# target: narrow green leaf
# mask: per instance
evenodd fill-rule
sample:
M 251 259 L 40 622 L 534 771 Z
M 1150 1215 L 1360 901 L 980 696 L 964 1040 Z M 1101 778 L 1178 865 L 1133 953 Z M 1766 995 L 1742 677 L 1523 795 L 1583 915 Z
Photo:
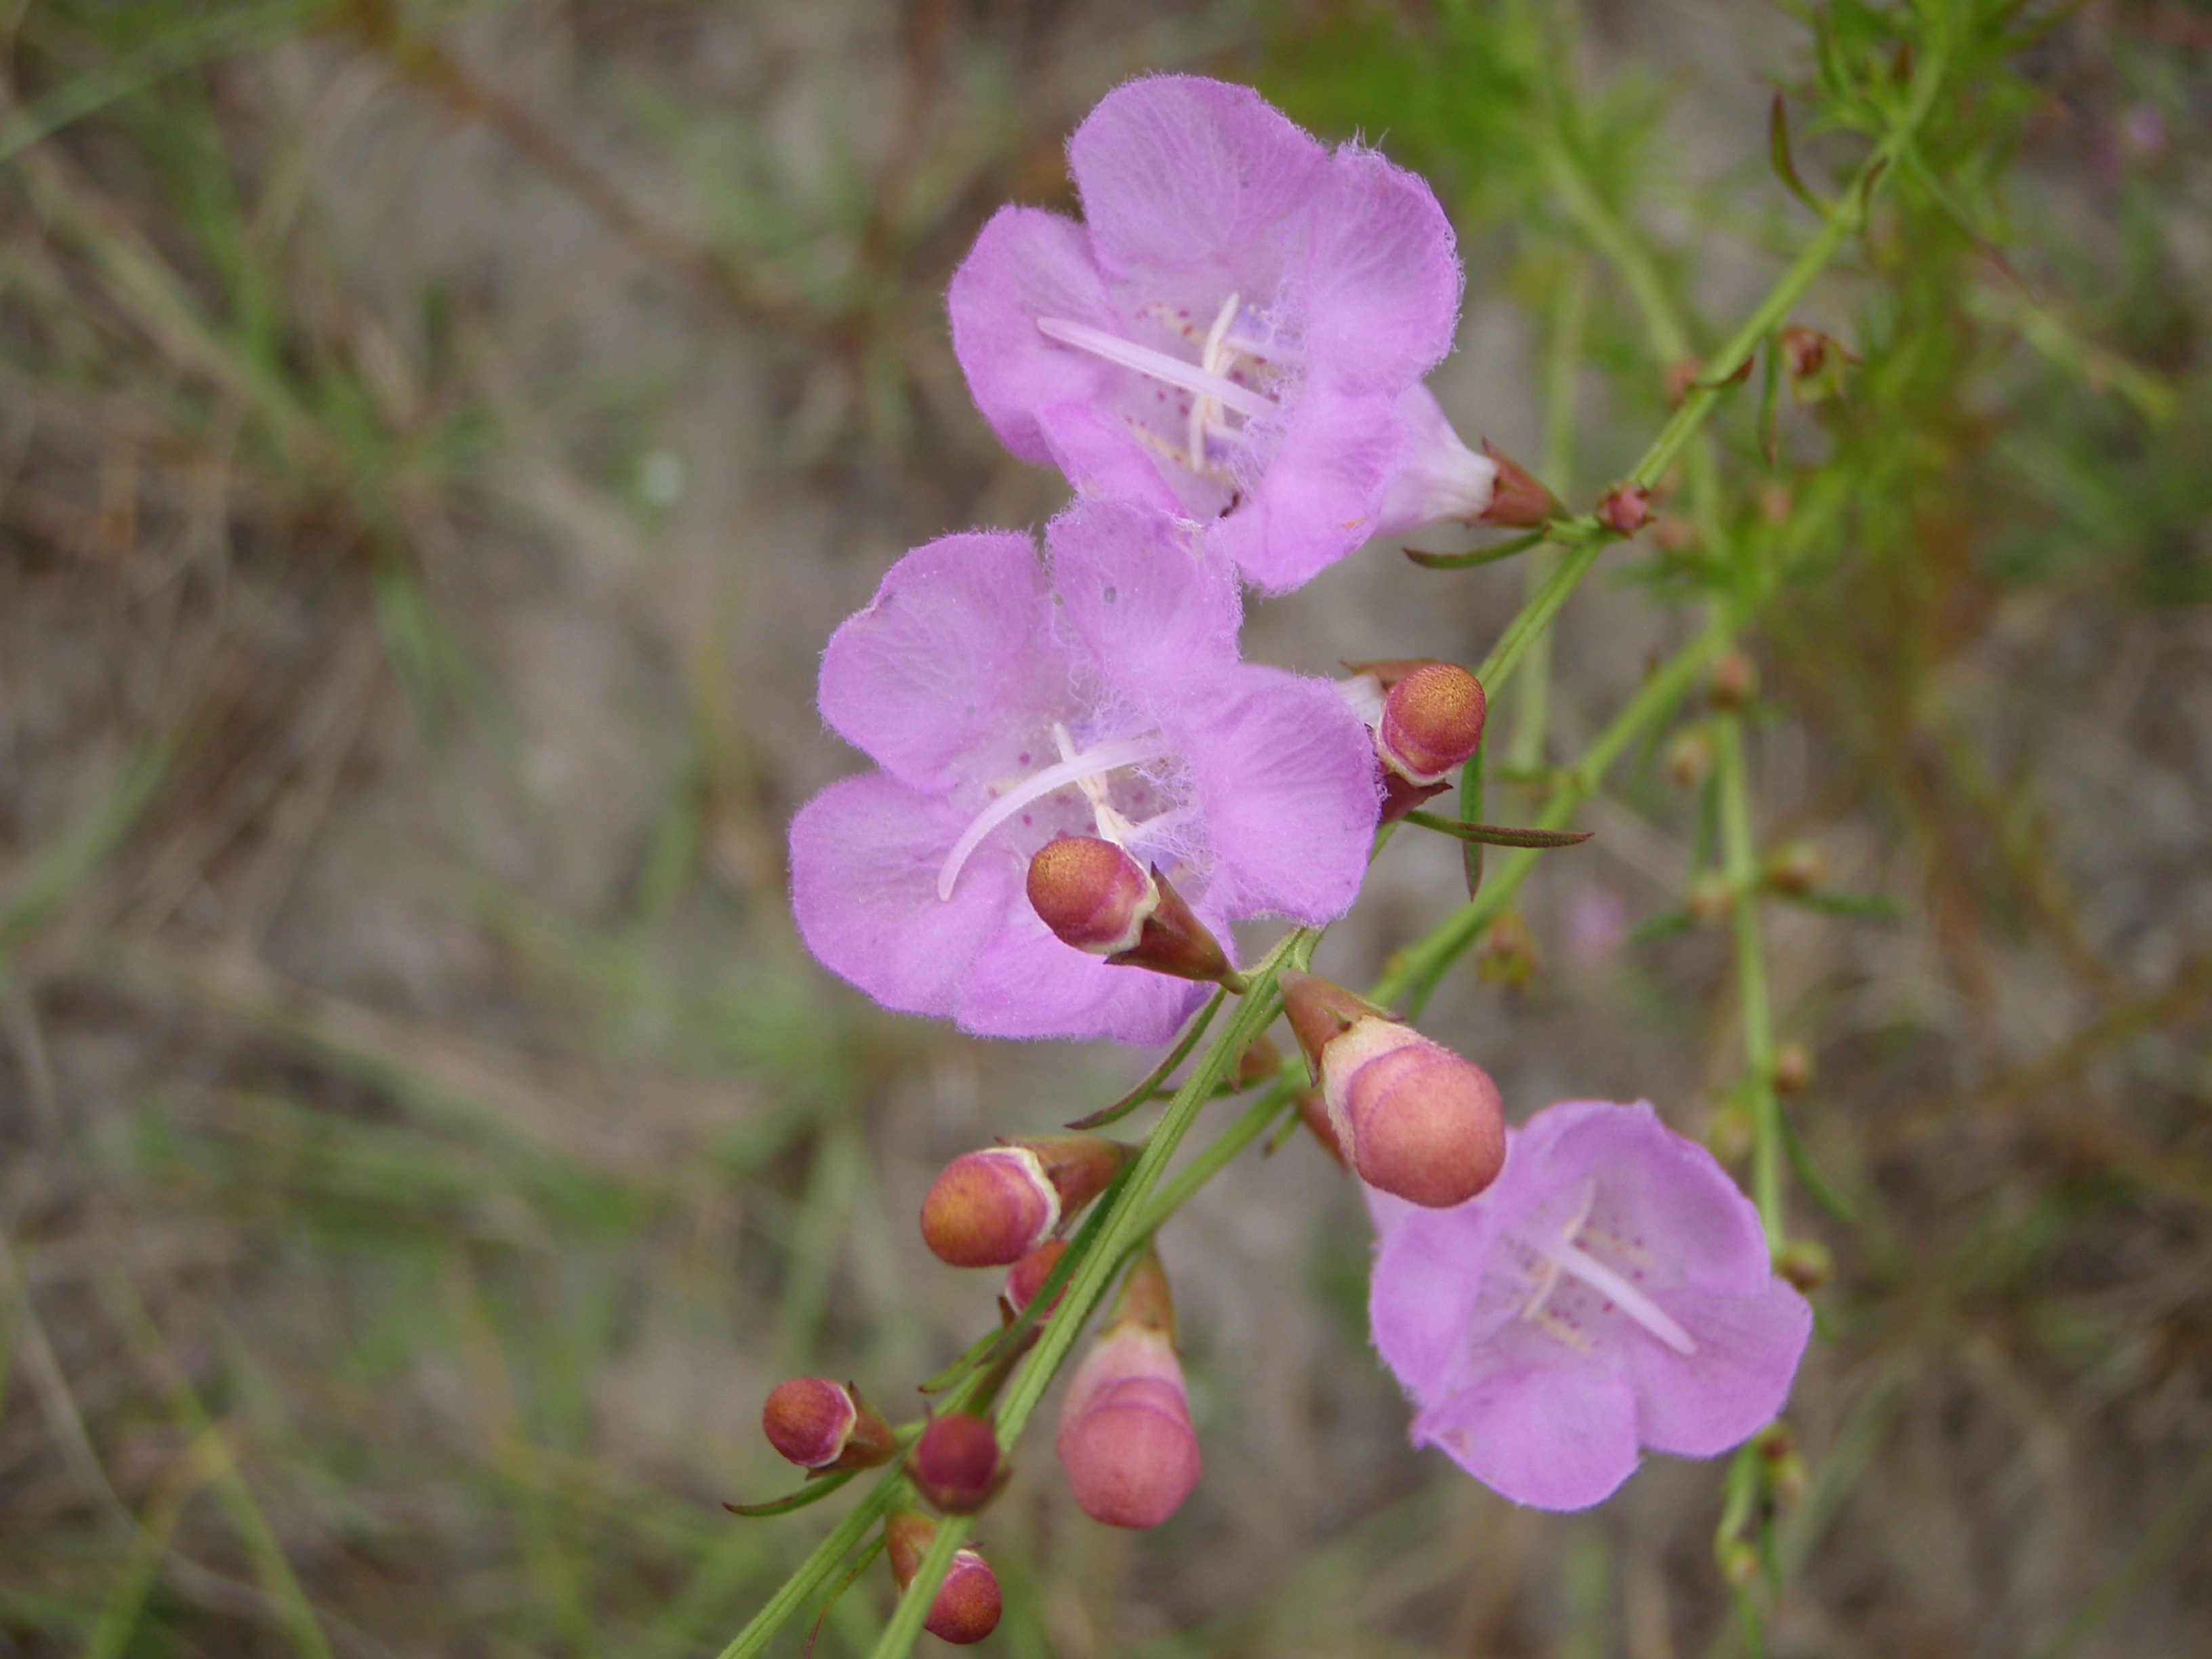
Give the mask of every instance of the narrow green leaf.
M 1501 826 L 1461 822 L 1418 810 L 1405 813 L 1405 821 L 1468 842 L 1502 847 L 1546 849 L 1577 845 L 1591 839 L 1595 833 Z
M 1904 912 L 1899 902 L 1887 895 L 1820 892 L 1793 892 L 1774 889 L 1771 896 L 1790 903 L 1826 914 L 1852 918 L 1891 921 L 1900 919 Z
M 1218 989 L 1197 1014 L 1188 1030 L 1165 1058 L 1133 1089 L 1112 1104 L 1065 1125 L 1069 1131 L 1083 1132 L 1116 1122 L 1151 1098 L 1172 1071 L 1183 1061 L 1195 1047 L 1219 1009 L 1228 993 Z
M 1769 128 L 1770 155 L 1775 171 L 1788 189 L 1803 204 L 1823 219 L 1832 211 L 1802 181 L 1795 165 L 1790 137 L 1784 94 L 1777 92 L 1771 105 Z
M 1486 782 L 1486 746 L 1487 731 L 1463 766 L 1459 793 L 1461 815 L 1462 821 L 1476 821 L 1482 812 Z M 1484 848 L 1480 842 L 1468 841 L 1462 843 L 1462 861 L 1468 895 L 1471 901 L 1480 891 L 1484 874 Z
M 808 1485 L 782 1498 L 756 1504 L 740 1505 L 725 1503 L 722 1506 L 732 1514 L 750 1518 L 769 1517 L 790 1513 L 819 1501 L 848 1483 L 860 1471 L 848 1469 L 810 1480 Z
M 1486 547 L 1459 554 L 1434 554 L 1410 548 L 1402 549 L 1407 557 L 1416 564 L 1429 569 L 1455 569 L 1473 568 L 1499 562 L 1528 550 L 1543 543 L 1552 532 L 1547 529 L 1539 529 Z

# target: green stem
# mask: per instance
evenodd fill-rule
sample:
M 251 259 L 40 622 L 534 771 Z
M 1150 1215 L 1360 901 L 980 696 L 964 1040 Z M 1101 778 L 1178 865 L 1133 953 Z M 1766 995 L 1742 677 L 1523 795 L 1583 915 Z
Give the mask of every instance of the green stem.
M 1771 1249 L 1778 1249 L 1784 1238 L 1780 1172 L 1784 1154 L 1778 1097 L 1773 1087 L 1774 1045 L 1758 908 L 1758 876 L 1754 860 L 1741 715 L 1730 711 L 1716 720 L 1717 759 L 1724 871 L 1733 894 L 1733 927 L 1742 1022 L 1747 1092 L 1753 1127 L 1753 1192 Z
M 1540 476 L 1548 488 L 1564 498 L 1571 489 L 1577 375 L 1581 366 L 1590 276 L 1586 262 L 1578 258 L 1562 289 L 1555 313 L 1546 373 L 1546 425 Z M 1532 639 L 1528 650 L 1528 671 L 1516 687 L 1513 730 L 1506 757 L 1508 766 L 1529 772 L 1542 767 L 1548 717 L 1553 635 L 1548 626 Z M 1538 550 L 1525 568 L 1525 594 L 1534 598 L 1552 574 L 1558 555 L 1547 550 Z
M 1164 1186 L 1139 1216 L 1136 1228 L 1139 1237 L 1150 1236 L 1237 1155 L 1262 1135 L 1279 1117 L 1294 1093 L 1294 1085 L 1279 1078 L 1228 1128 L 1200 1152 Z
M 746 1659 L 763 1651 L 781 1626 L 806 1605 L 830 1580 L 842 1563 L 890 1505 L 904 1479 L 896 1465 L 853 1510 L 849 1512 L 721 1652 L 719 1659 Z

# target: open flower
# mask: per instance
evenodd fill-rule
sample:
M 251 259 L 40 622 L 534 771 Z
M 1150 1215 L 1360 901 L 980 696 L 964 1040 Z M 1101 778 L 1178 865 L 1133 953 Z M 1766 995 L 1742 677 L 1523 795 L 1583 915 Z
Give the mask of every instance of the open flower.
M 1441 517 L 1476 517 L 1488 506 L 1498 467 L 1462 444 L 1419 380 L 1451 348 L 1462 283 L 1450 226 L 1425 183 L 1357 144 L 1328 150 L 1248 88 L 1194 76 L 1158 76 L 1129 82 L 1104 97 L 1071 137 L 1068 152 L 1085 220 L 1012 205 L 993 216 L 955 276 L 948 294 L 955 349 L 981 409 L 1008 447 L 1028 460 L 1059 465 L 1080 492 L 1138 497 L 1207 525 L 1206 541 L 1263 588 L 1292 588 L 1371 537 Z
M 791 829 L 793 903 L 801 935 L 822 962 L 890 1008 L 950 1018 L 982 1036 L 1165 1041 L 1204 993 L 1195 984 L 1110 963 L 1056 939 L 1028 902 L 1024 884 L 1032 856 L 1059 835 L 1100 836 L 1169 876 L 1205 925 L 1225 938 L 1229 919 L 1275 912 L 1310 924 L 1340 915 L 1357 894 L 1378 809 L 1368 734 L 1328 684 L 1238 659 L 1239 599 L 1229 572 L 1199 555 L 1171 518 L 1133 502 L 1080 502 L 1049 528 L 1050 582 L 1026 537 L 1002 532 L 950 536 L 908 554 L 887 574 L 872 603 L 838 629 L 823 659 L 819 699 L 825 719 L 881 769 L 830 786 L 799 811 Z
M 1480 1195 L 1453 1209 L 1426 1211 L 1385 1199 L 1372 1205 L 1382 1236 L 1371 1290 L 1370 1316 L 1376 1346 L 1419 1408 L 1411 1430 L 1415 1444 L 1437 1444 L 1476 1477 L 1514 1501 L 1558 1510 L 1584 1508 L 1607 1497 L 1637 1467 L 1639 1446 L 1686 1455 L 1711 1456 L 1745 1440 L 1781 1410 L 1812 1327 L 1805 1298 L 1775 1276 L 1758 1213 L 1704 1148 L 1664 1127 L 1648 1105 L 1569 1101 L 1544 1109 L 1511 1136 L 1503 1174 Z

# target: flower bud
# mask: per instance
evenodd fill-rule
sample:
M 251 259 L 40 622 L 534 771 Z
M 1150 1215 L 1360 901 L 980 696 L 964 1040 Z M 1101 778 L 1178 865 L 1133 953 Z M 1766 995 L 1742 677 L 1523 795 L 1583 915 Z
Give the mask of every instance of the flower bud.
M 1771 1082 L 1778 1093 L 1788 1096 L 1800 1093 L 1811 1085 L 1814 1073 L 1813 1060 L 1806 1046 L 1800 1042 L 1791 1042 L 1781 1045 L 1774 1057 Z
M 1053 1237 L 1017 1261 L 1009 1270 L 1004 1291 L 1005 1300 L 1018 1314 L 1040 1292 L 1044 1282 L 1066 1249 L 1066 1241 Z
M 1056 1228 L 1061 1215 L 1060 1199 L 1036 1153 L 1019 1146 L 999 1146 L 963 1155 L 946 1166 L 926 1196 L 921 1212 L 921 1235 L 931 1251 L 949 1265 L 965 1267 L 1006 1266 L 1037 1247 Z
M 1786 1241 L 1775 1255 L 1776 1273 L 1802 1292 L 1808 1293 L 1826 1283 L 1833 1273 L 1833 1256 L 1826 1245 L 1813 1238 L 1797 1238 Z
M 1741 709 L 1751 702 L 1758 691 L 1757 665 L 1743 652 L 1732 650 L 1721 656 L 1712 669 L 1710 693 L 1714 706 L 1725 710 Z
M 1097 836 L 1062 836 L 1048 843 L 1031 860 L 1027 878 L 1027 895 L 1033 908 L 1056 937 L 1073 947 L 1108 957 L 1134 947 L 1146 922 L 1158 907 L 1160 896 L 1150 876 L 1131 854 L 1115 843 Z
M 925 1199 L 921 1212 L 921 1233 L 933 1252 L 951 1266 L 1006 1267 L 1038 1248 L 1063 1219 L 1079 1212 L 1101 1192 L 1136 1153 L 1130 1146 L 1092 1134 L 1062 1133 L 1019 1139 L 960 1157 L 945 1167 Z
M 1838 340 L 1824 332 L 1802 325 L 1792 325 L 1781 331 L 1778 339 L 1782 363 L 1790 378 L 1794 393 L 1801 403 L 1815 402 L 1841 392 L 1844 364 L 1856 361 Z
M 1600 524 L 1620 537 L 1632 536 L 1650 520 L 1650 490 L 1639 484 L 1624 482 L 1607 492 L 1601 499 L 1595 512 Z
M 1504 1161 L 1505 1139 L 1499 1091 L 1484 1071 L 1330 983 L 1309 975 L 1284 975 L 1285 1012 L 1317 1078 L 1336 1139 L 1356 1171 L 1370 1186 L 1425 1207 L 1449 1207 L 1476 1195 L 1495 1179 Z
M 772 1447 L 789 1462 L 811 1470 L 823 1471 L 871 1468 L 888 1461 L 896 1447 L 893 1432 L 884 1420 L 860 1398 L 857 1390 L 825 1379 L 797 1376 L 779 1383 L 771 1392 L 763 1409 L 763 1429 Z
M 1717 1556 L 1723 1576 L 1729 1583 L 1740 1588 L 1747 1587 L 1757 1581 L 1760 1569 L 1758 1550 L 1751 1542 L 1742 1538 L 1733 1538 L 1717 1547 Z
M 1055 1449 L 1079 1508 L 1103 1524 L 1137 1528 L 1158 1525 L 1176 1511 L 1200 1477 L 1202 1461 L 1189 1417 L 1186 1387 L 1174 1347 L 1171 1297 L 1156 1256 L 1147 1253 L 1131 1270 L 1113 1316 L 1071 1381 L 1056 1435 Z
M 1782 893 L 1802 895 L 1815 890 L 1827 874 L 1826 859 L 1820 848 L 1808 842 L 1791 842 L 1772 850 L 1765 864 L 1764 874 L 1767 885 Z
M 1725 1164 L 1738 1164 L 1749 1157 L 1755 1141 L 1755 1129 L 1749 1110 L 1740 1100 L 1729 1099 L 1716 1108 L 1708 1122 L 1702 1139 L 1717 1160 Z
M 1717 926 L 1731 915 L 1735 898 L 1735 887 L 1724 872 L 1711 869 L 1697 876 L 1690 884 L 1686 896 L 1687 908 L 1693 922 L 1700 926 Z
M 1030 860 L 1027 894 L 1038 915 L 1061 941 L 1118 965 L 1138 966 L 1175 977 L 1217 983 L 1241 994 L 1245 981 L 1232 968 L 1222 946 L 1156 867 L 1146 872 L 1126 850 L 1097 836 L 1062 836 L 1048 844 Z
M 1782 330 L 1778 337 L 1784 368 L 1793 379 L 1802 380 L 1819 374 L 1827 361 L 1827 337 L 1820 331 L 1802 325 L 1791 325 Z
M 926 1427 L 909 1455 L 907 1473 L 919 1493 L 936 1508 L 948 1514 L 971 1515 L 985 1507 L 1010 1479 L 1011 1468 L 1001 1451 L 993 1427 L 986 1419 L 966 1413 L 952 1413 L 936 1419 Z
M 981 1641 L 997 1626 L 1002 1610 L 1001 1591 L 992 1570 L 977 1550 L 964 1547 L 957 1551 L 923 1624 L 926 1631 L 956 1645 Z M 936 1523 L 915 1510 L 895 1510 L 886 1516 L 884 1526 L 885 1550 L 897 1588 L 902 1592 L 910 1585 L 935 1535 Z
M 1536 529 L 1565 513 L 1556 496 L 1515 461 L 1498 452 L 1486 440 L 1482 452 L 1493 464 L 1498 471 L 1488 507 L 1475 517 L 1474 522 L 1504 528 Z
M 1376 736 L 1377 750 L 1385 767 L 1418 785 L 1438 784 L 1466 761 L 1480 743 L 1486 714 L 1486 697 L 1478 679 L 1464 669 L 1445 662 L 1420 666 L 1388 688 Z
M 1256 1085 L 1272 1080 L 1280 1068 L 1280 1055 L 1273 1042 L 1264 1033 L 1252 1039 L 1239 1056 L 1235 1074 L 1236 1089 L 1240 1092 Z
M 1525 920 L 1516 909 L 1502 913 L 1486 930 L 1475 959 L 1478 974 L 1483 983 L 1523 987 L 1534 977 L 1538 967 L 1535 942 Z

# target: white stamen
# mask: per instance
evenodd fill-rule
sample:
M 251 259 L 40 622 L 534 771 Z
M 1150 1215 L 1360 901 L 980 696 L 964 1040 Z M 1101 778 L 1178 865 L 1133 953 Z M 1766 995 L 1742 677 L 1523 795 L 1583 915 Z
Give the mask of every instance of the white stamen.
M 1036 326 L 1049 338 L 1086 350 L 1174 386 L 1213 400 L 1249 417 L 1263 417 L 1278 412 L 1276 402 L 1220 374 L 1088 325 L 1054 318 L 1039 317 Z
M 1570 1243 L 1551 1245 L 1539 1243 L 1537 1249 L 1565 1272 L 1578 1279 L 1613 1302 L 1669 1347 L 1685 1357 L 1695 1356 L 1697 1346 L 1687 1332 L 1628 1280 Z
M 1101 838 L 1123 848 L 1134 835 L 1136 827 L 1111 804 L 1106 779 L 1098 774 L 1086 774 L 1077 780 L 1078 786 L 1091 803 L 1095 825 Z M 1052 729 L 1055 744 L 1063 761 L 1074 761 L 1079 756 L 1064 725 L 1055 721 Z
M 1233 365 L 1236 355 L 1224 352 L 1224 340 L 1241 304 L 1241 296 L 1233 293 L 1227 297 L 1209 331 L 1200 356 L 1200 367 L 1204 373 L 1218 375 Z M 1188 416 L 1187 438 L 1191 471 L 1202 471 L 1206 463 L 1206 437 L 1209 426 L 1215 424 L 1214 399 L 1203 396 L 1194 398 Z
M 1522 1241 L 1544 1260 L 1537 1288 L 1522 1311 L 1522 1317 L 1552 1327 L 1542 1309 L 1563 1273 L 1578 1279 L 1613 1302 L 1673 1350 L 1685 1357 L 1694 1357 L 1698 1347 L 1690 1334 L 1629 1280 L 1589 1255 L 1575 1243 L 1595 1203 L 1595 1182 L 1587 1183 L 1577 1211 L 1556 1243 L 1540 1237 Z
M 957 840 L 940 870 L 937 888 L 941 901 L 949 901 L 964 863 L 988 835 L 1015 816 L 1023 807 L 1072 784 L 1081 785 L 1085 779 L 1164 757 L 1168 751 L 1156 738 L 1131 738 L 1106 742 L 1030 775 L 986 805 Z

